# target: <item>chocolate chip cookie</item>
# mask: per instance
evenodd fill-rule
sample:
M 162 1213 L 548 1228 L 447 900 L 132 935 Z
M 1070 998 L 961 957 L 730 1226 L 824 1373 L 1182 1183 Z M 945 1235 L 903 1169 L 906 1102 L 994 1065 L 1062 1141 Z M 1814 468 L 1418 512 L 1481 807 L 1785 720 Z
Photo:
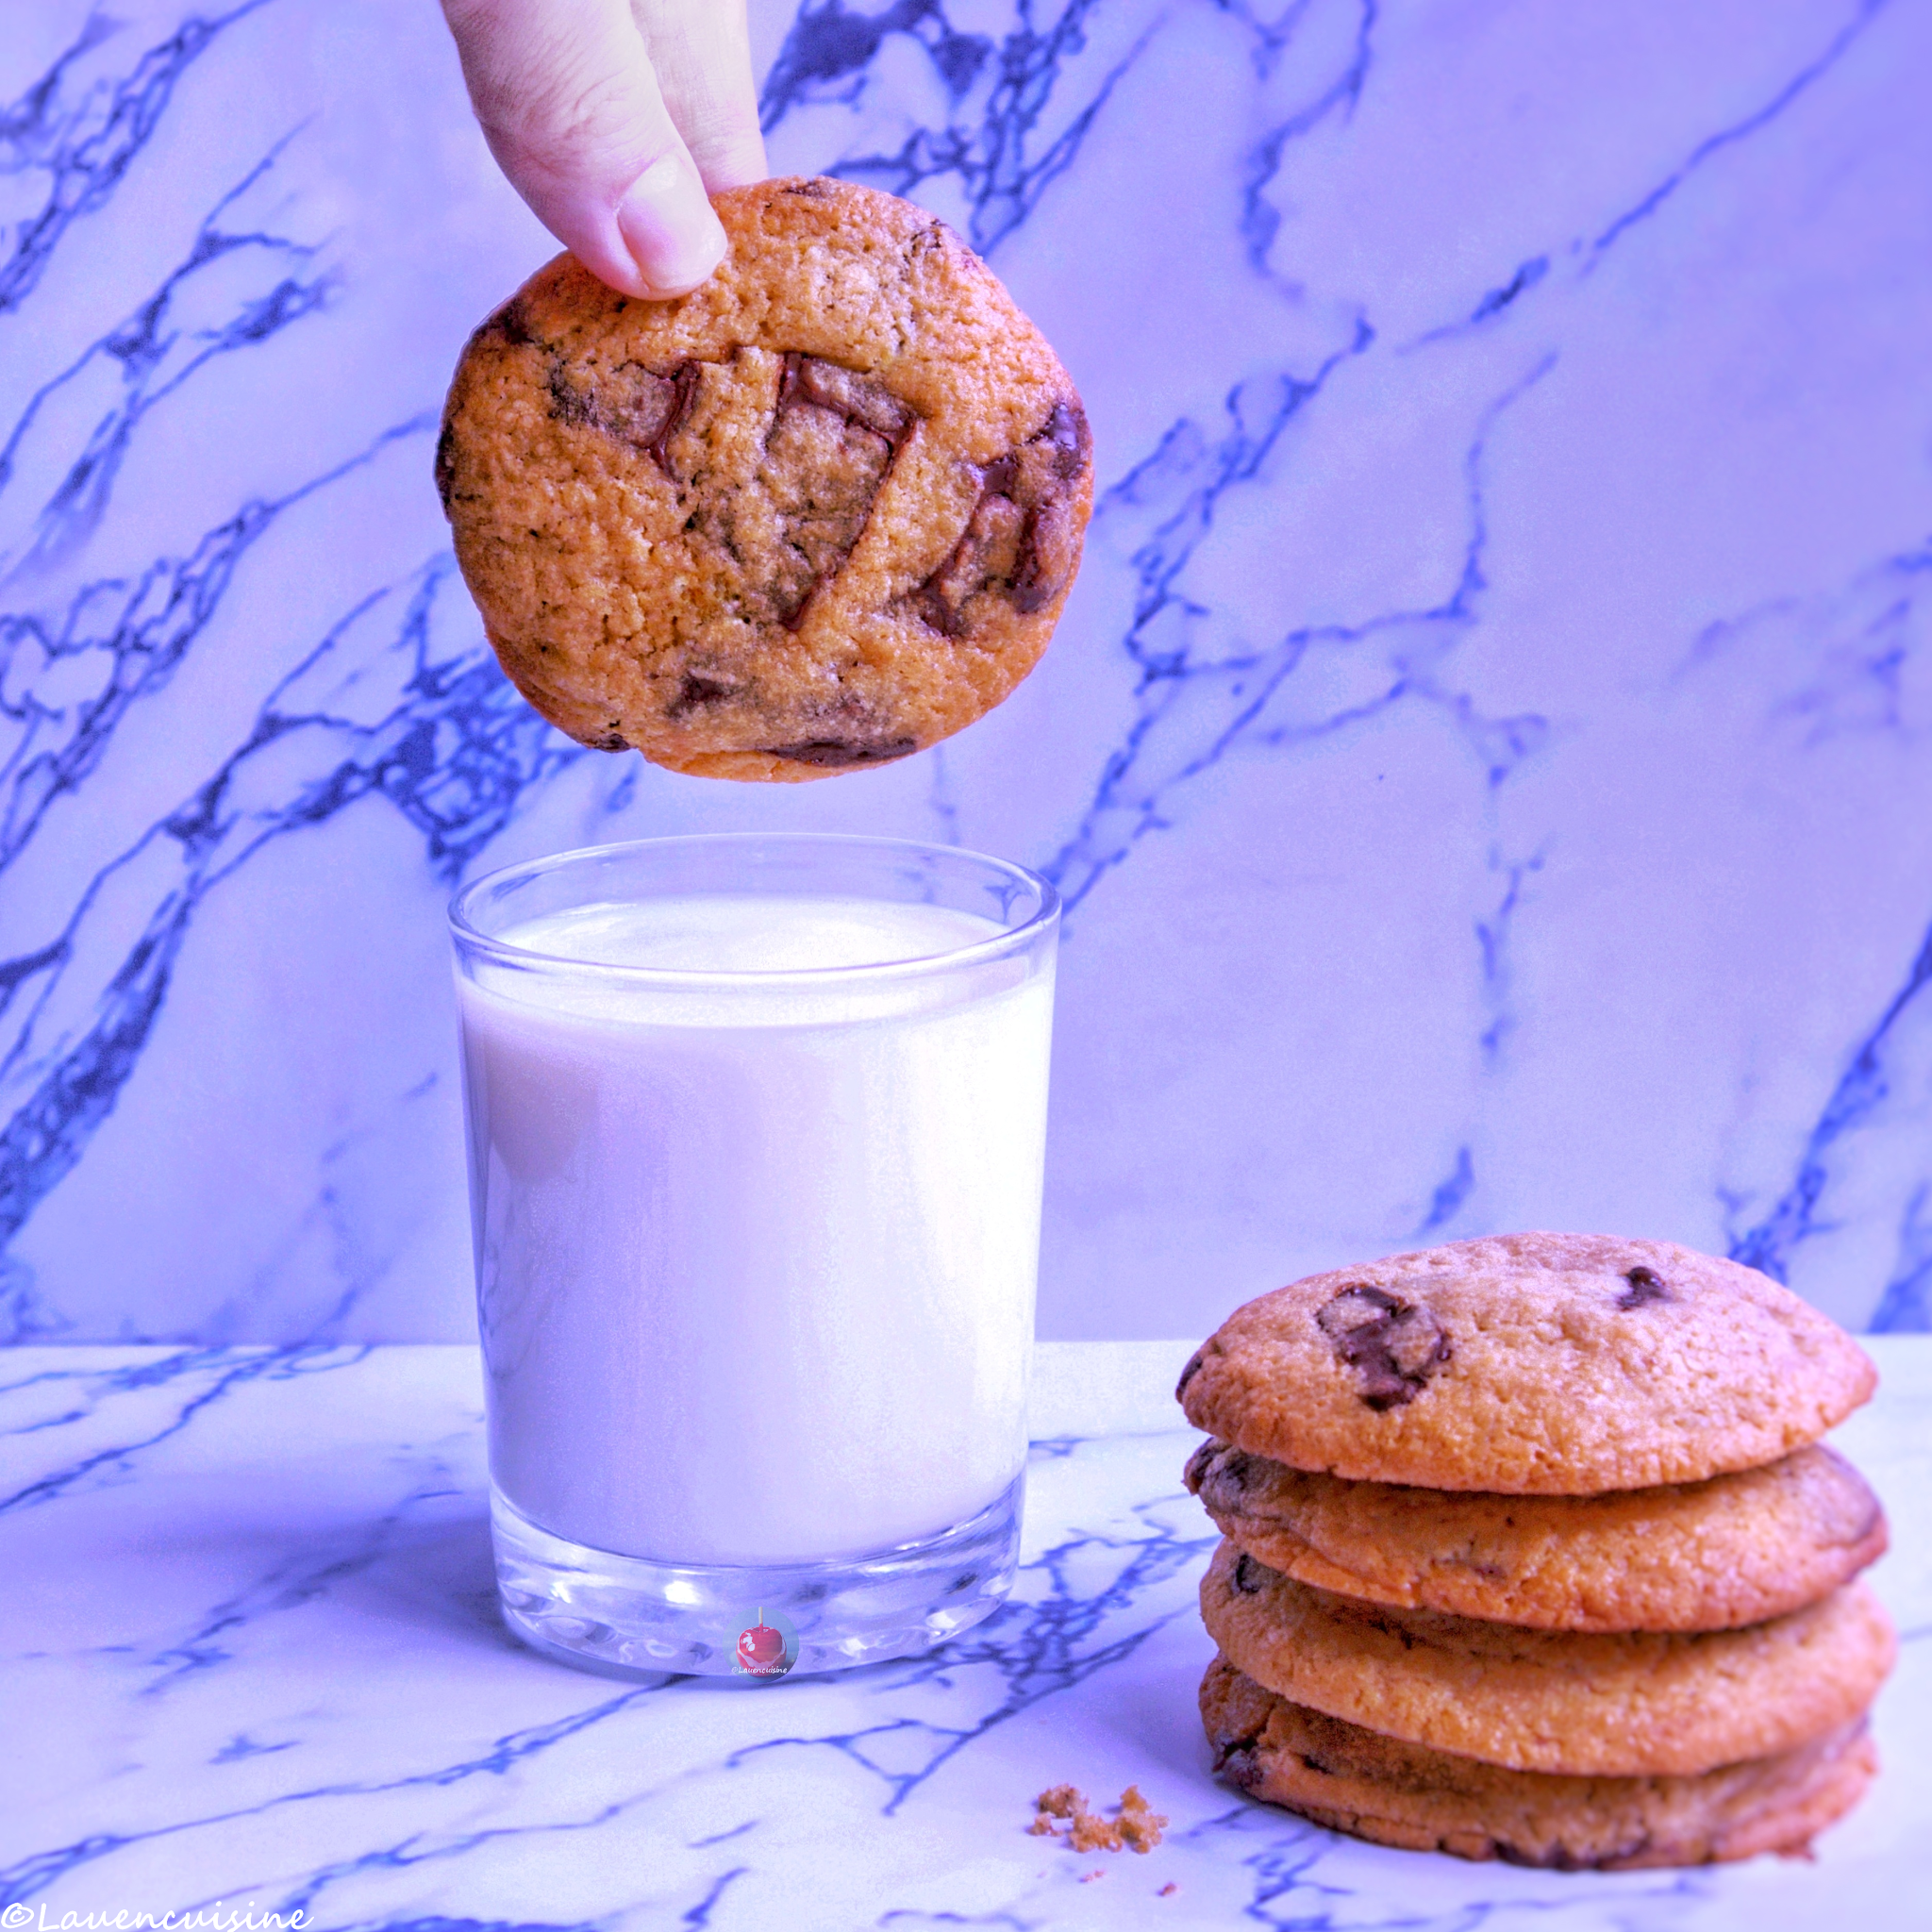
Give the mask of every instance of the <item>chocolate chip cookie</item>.
M 1225 1537 L 1272 1569 L 1318 1588 L 1373 1601 L 1546 1629 L 1604 1632 L 1718 1630 L 1763 1622 L 1825 1596 L 1885 1553 L 1888 1527 L 1878 1498 L 1848 1461 L 1816 1443 L 1767 1466 L 1687 1484 L 1580 1497 L 1504 1495 L 1358 1482 L 1296 1470 L 1210 1439 L 1193 1454 L 1185 1477 Z
M 1815 1834 L 1853 1807 L 1876 1772 L 1876 1757 L 1862 1718 L 1854 1720 L 1790 1750 L 1690 1775 L 1574 1776 L 1506 1769 L 1376 1734 L 1271 1692 L 1217 1657 L 1200 1687 L 1201 1712 L 1220 1774 L 1240 1789 L 1327 1826 L 1389 1845 L 1564 1870 L 1624 1870 L 1746 1858 L 1761 1852 L 1802 1853 Z
M 1820 1436 L 1868 1397 L 1876 1381 L 1870 1359 L 1838 1325 L 1757 1271 L 1663 1242 L 1533 1232 L 1461 1242 L 1308 1277 L 1240 1307 L 1187 1365 L 1177 1391 L 1190 1422 L 1234 1446 L 1301 1470 L 1433 1489 L 1577 1495 L 1689 1482 L 1776 1460 Z
M 439 446 L 436 475 L 462 570 L 505 670 L 536 708 L 579 741 L 708 776 L 795 780 L 891 761 L 954 733 L 1008 694 L 1043 651 L 1074 579 L 1092 494 L 1091 436 L 1075 389 L 1051 349 L 991 273 L 945 225 L 902 199 L 837 180 L 791 178 L 726 191 L 713 199 L 730 243 L 724 266 L 696 292 L 661 303 L 614 293 L 566 255 L 542 270 L 473 336 L 455 375 Z
M 1221 1544 L 1201 1585 L 1202 1618 L 1224 1657 L 1264 1688 L 1377 1733 L 1511 1769 L 1581 1775 L 1687 1775 L 1790 1750 L 1854 1721 L 1864 1711 L 1891 1666 L 1897 1644 L 1889 1620 L 1867 1584 L 1855 1580 L 1815 1605 L 1744 1629 L 1701 1633 L 1606 1635 L 1525 1629 L 1424 1609 L 1398 1609 L 1321 1591 L 1283 1576 L 1229 1542 Z

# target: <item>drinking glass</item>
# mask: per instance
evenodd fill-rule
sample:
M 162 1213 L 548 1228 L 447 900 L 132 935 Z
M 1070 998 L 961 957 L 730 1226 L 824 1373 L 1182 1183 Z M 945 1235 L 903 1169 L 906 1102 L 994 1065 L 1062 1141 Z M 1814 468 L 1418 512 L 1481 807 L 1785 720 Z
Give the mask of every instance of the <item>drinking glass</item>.
M 486 1382 L 493 1535 L 502 1607 L 511 1629 L 538 1650 L 619 1675 L 686 1672 L 763 1678 L 924 1651 L 987 1617 L 1011 1587 L 1022 1506 L 1058 900 L 1052 884 L 1021 867 L 956 849 L 878 839 L 754 835 L 661 839 L 561 854 L 495 873 L 459 891 L 451 908 L 461 1030 L 477 1300 Z

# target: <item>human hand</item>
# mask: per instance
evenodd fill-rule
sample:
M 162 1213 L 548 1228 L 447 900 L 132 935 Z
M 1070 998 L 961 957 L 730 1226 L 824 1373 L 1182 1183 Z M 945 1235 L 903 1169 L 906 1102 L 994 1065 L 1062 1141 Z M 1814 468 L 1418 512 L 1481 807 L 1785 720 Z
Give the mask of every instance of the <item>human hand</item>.
M 479 124 L 505 175 L 543 224 L 601 280 L 627 294 L 658 299 L 684 292 L 706 281 L 725 253 L 724 234 L 707 198 L 708 192 L 762 179 L 766 173 L 743 0 L 441 0 Z

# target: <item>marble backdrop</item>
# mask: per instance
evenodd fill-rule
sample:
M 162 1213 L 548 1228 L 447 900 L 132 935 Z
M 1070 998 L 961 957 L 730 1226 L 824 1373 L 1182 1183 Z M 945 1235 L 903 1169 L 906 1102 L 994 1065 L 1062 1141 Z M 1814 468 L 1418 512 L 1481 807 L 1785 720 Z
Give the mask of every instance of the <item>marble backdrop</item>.
M 925 202 L 984 251 L 1075 373 L 1094 422 L 1101 489 L 1084 575 L 1043 667 L 989 721 L 904 764 L 800 788 L 730 788 L 576 749 L 529 714 L 497 673 L 453 566 L 428 474 L 436 408 L 465 331 L 551 249 L 489 163 L 431 0 L 15 0 L 0 28 L 0 1332 L 17 1339 L 457 1339 L 472 1321 L 443 900 L 458 878 L 561 844 L 691 828 L 857 828 L 968 842 L 1044 868 L 1068 897 L 1041 1320 L 1045 1335 L 1190 1335 L 1291 1274 L 1426 1240 L 1539 1224 L 1659 1234 L 1749 1258 L 1857 1325 L 1923 1329 L 1932 1318 L 1932 195 L 1926 0 L 1636 0 L 1611 8 L 1517 0 L 764 0 L 753 7 L 774 167 L 836 171 Z

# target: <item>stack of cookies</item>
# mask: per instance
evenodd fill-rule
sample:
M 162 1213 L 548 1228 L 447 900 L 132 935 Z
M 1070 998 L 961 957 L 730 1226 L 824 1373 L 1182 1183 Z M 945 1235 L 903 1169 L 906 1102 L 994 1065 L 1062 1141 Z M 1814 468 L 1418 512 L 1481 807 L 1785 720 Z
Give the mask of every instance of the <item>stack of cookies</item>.
M 1187 1365 L 1177 1392 L 1192 1424 L 1210 1432 L 1186 1474 L 1224 1537 L 1202 1587 L 1203 1618 L 1220 1648 L 1200 1692 L 1218 1769 L 1242 1789 L 1335 1828 L 1391 1845 L 1564 1868 L 1627 1869 L 1796 1852 L 1857 1801 L 1876 1769 L 1865 1714 L 1896 1653 L 1890 1624 L 1859 1573 L 1886 1548 L 1884 1512 L 1859 1474 L 1817 1440 L 1871 1394 L 1873 1365 L 1837 1325 L 1757 1272 L 1660 1242 L 1529 1233 L 1464 1242 L 1301 1280 L 1240 1308 Z

